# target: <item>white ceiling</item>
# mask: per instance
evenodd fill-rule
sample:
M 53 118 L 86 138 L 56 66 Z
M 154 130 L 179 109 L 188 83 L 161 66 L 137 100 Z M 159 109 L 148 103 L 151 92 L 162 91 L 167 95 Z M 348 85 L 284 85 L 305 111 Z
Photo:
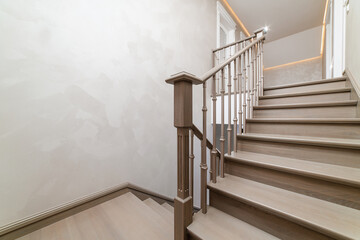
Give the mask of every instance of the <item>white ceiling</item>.
M 251 34 L 260 27 L 269 26 L 270 30 L 266 37 L 268 42 L 284 37 L 321 25 L 323 20 L 323 16 L 325 8 L 326 0 L 227 0 L 229 4 L 239 18 Z

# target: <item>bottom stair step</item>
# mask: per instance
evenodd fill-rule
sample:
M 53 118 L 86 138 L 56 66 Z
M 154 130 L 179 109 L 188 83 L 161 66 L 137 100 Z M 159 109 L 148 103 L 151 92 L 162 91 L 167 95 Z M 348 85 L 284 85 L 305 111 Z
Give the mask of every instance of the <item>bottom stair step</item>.
M 190 235 L 196 239 L 211 240 L 237 240 L 241 239 L 245 240 L 254 239 L 279 239 L 251 225 L 229 215 L 210 206 L 209 206 L 206 214 L 201 213 L 201 211 L 194 215 L 193 222 L 188 228 Z
M 232 198 L 239 202 L 245 203 L 253 207 L 277 216 L 315 231 L 336 239 L 360 239 L 360 211 L 332 203 L 285 190 L 249 180 L 226 174 L 225 178 L 218 178 L 218 183 L 208 183 L 208 187 L 210 191 L 216 193 Z

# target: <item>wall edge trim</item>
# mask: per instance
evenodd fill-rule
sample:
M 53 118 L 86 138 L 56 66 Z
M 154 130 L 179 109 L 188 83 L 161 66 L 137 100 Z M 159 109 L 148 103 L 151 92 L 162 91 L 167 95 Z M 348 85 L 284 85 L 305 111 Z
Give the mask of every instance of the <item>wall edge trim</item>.
M 65 212 L 69 212 L 78 207 L 78 211 L 74 210 L 75 213 L 71 213 L 70 216 L 106 201 L 110 200 L 112 198 L 134 190 L 142 193 L 150 197 L 154 197 L 159 198 L 167 202 L 174 202 L 173 198 L 160 194 L 128 182 L 122 183 L 74 200 L 49 209 L 18 220 L 10 223 L 1 227 L 0 228 L 0 238 L 11 239 L 22 236 L 60 220 L 68 216 L 59 216 L 62 215 L 66 215 Z M 32 225 L 37 225 L 39 226 L 32 227 Z M 27 230 L 23 231 L 21 230 L 27 228 Z

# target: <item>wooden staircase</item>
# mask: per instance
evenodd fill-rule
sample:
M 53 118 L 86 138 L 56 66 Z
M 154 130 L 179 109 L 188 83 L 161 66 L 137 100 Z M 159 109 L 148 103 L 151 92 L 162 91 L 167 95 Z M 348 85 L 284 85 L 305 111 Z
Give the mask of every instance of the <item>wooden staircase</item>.
M 217 177 L 216 183 L 211 181 L 207 186 L 210 192 L 210 206 L 206 214 L 199 212 L 194 216 L 192 224 L 187 228 L 190 239 L 301 239 L 360 239 L 360 119 L 358 99 L 345 77 L 264 88 L 264 95 L 259 97 L 259 105 L 255 106 L 253 118 L 246 120 L 246 133 L 237 135 L 237 149 L 230 154 L 225 154 L 225 178 Z
M 150 198 L 142 201 L 130 192 L 98 205 L 59 221 L 41 229 L 19 238 L 19 240 L 29 240 L 33 239 L 40 240 L 50 240 L 54 239 L 69 240 L 137 240 L 141 239 L 164 240 L 168 240 L 173 238 L 173 224 L 174 220 L 173 213 L 173 207 L 166 203 L 161 205 Z

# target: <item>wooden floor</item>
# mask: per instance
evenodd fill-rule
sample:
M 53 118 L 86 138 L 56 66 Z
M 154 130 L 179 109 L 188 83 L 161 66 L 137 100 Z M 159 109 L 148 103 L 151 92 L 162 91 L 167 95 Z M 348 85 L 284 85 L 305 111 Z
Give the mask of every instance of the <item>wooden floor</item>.
M 69 217 L 46 227 L 19 238 L 19 240 L 138 240 L 142 239 L 161 240 L 166 240 L 173 239 L 173 213 L 172 206 L 168 205 L 161 205 L 149 198 L 143 202 L 130 192 L 126 194 Z

